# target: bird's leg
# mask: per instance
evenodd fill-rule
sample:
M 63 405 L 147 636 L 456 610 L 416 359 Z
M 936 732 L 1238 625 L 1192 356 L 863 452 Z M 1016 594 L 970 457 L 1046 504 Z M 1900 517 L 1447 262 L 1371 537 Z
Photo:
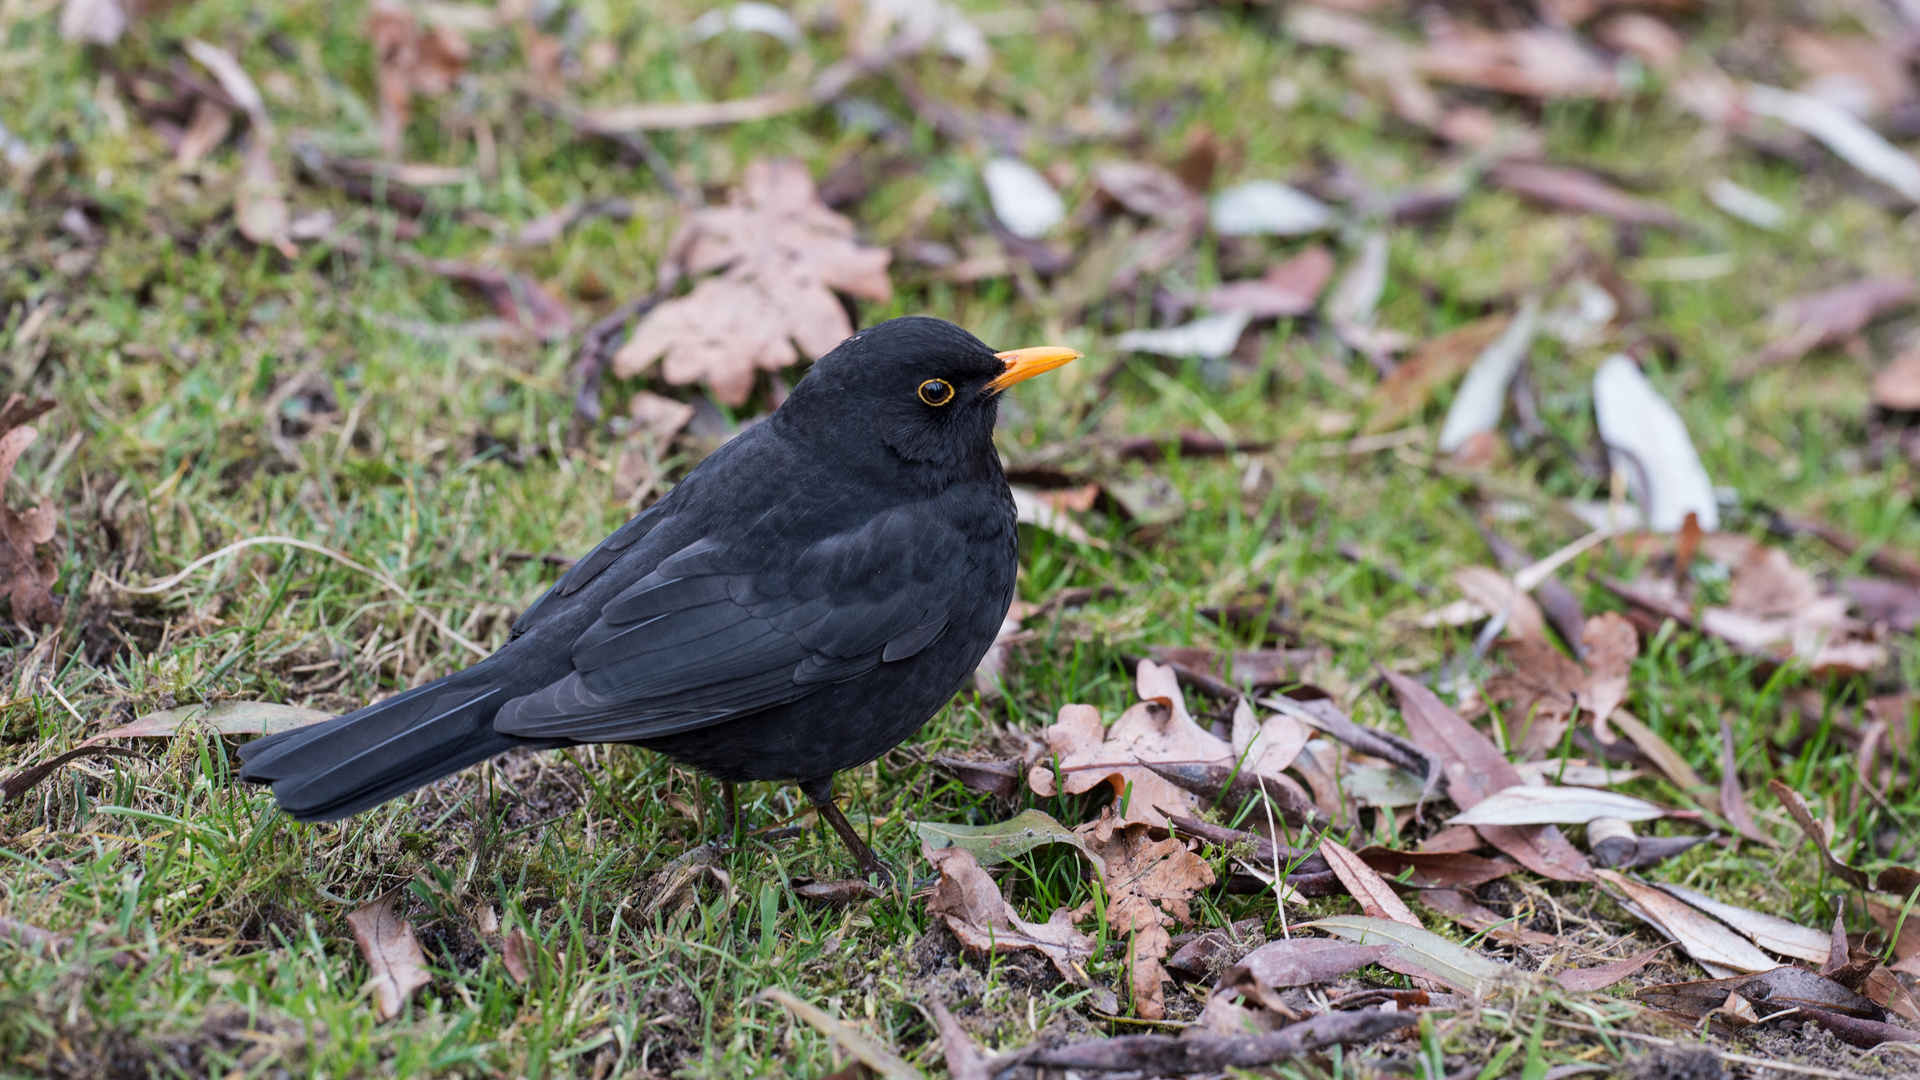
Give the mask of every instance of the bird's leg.
M 741 842 L 741 824 L 736 783 L 724 780 L 722 787 L 727 842 L 737 847 Z
M 894 876 L 884 862 L 878 859 L 850 824 L 834 802 L 832 792 L 832 776 L 828 776 L 803 782 L 799 785 L 803 793 L 836 833 L 854 859 L 861 872 L 866 875 L 877 875 L 882 882 L 891 885 Z

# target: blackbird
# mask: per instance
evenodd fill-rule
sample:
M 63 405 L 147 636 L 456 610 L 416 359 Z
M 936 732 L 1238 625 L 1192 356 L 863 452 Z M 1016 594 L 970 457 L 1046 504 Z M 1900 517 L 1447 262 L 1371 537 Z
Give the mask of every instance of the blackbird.
M 608 536 L 519 617 L 499 651 L 461 671 L 331 720 L 243 745 L 241 779 L 270 785 L 281 808 L 299 821 L 345 818 L 514 747 L 549 748 L 585 743 L 630 743 L 662 753 L 720 779 L 734 817 L 733 784 L 746 781 L 793 781 L 834 829 L 864 873 L 889 874 L 831 801 L 833 773 L 870 762 L 910 736 L 961 688 L 991 644 L 1014 595 L 1017 565 L 1015 509 L 992 439 L 999 393 L 1078 357 L 1072 349 L 1045 347 L 997 353 L 957 326 L 929 317 L 906 317 L 857 332 L 816 362 L 780 408 L 706 458 L 661 500 Z

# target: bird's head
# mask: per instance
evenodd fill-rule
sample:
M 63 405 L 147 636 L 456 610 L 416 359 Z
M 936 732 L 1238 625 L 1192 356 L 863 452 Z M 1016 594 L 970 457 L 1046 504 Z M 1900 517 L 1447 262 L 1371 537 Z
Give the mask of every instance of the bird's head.
M 959 326 L 933 317 L 913 316 L 890 320 L 854 334 L 817 361 L 775 416 L 834 438 L 880 443 L 908 461 L 937 466 L 958 466 L 992 453 L 991 440 L 999 395 L 1018 382 L 1066 364 L 1081 354 L 1059 346 L 996 352 Z

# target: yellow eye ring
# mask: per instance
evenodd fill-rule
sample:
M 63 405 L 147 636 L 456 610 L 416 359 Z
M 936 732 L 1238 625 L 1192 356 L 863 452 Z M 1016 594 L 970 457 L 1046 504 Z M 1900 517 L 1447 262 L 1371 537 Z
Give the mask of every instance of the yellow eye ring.
M 955 396 L 954 388 L 943 379 L 930 379 L 919 385 L 917 394 L 926 405 L 938 407 L 949 403 Z

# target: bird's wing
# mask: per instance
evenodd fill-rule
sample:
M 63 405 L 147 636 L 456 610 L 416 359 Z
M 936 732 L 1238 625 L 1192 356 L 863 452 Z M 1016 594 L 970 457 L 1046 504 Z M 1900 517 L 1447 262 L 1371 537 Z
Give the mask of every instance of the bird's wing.
M 705 539 L 682 548 L 601 607 L 600 618 L 573 643 L 574 673 L 541 690 L 508 703 L 495 720 L 496 730 L 519 737 L 605 741 L 639 740 L 702 727 L 804 696 L 820 687 L 918 653 L 942 635 L 954 592 L 970 577 L 965 538 L 958 527 L 922 505 L 890 509 L 857 528 L 827 536 L 774 566 L 769 553 L 748 543 Z

